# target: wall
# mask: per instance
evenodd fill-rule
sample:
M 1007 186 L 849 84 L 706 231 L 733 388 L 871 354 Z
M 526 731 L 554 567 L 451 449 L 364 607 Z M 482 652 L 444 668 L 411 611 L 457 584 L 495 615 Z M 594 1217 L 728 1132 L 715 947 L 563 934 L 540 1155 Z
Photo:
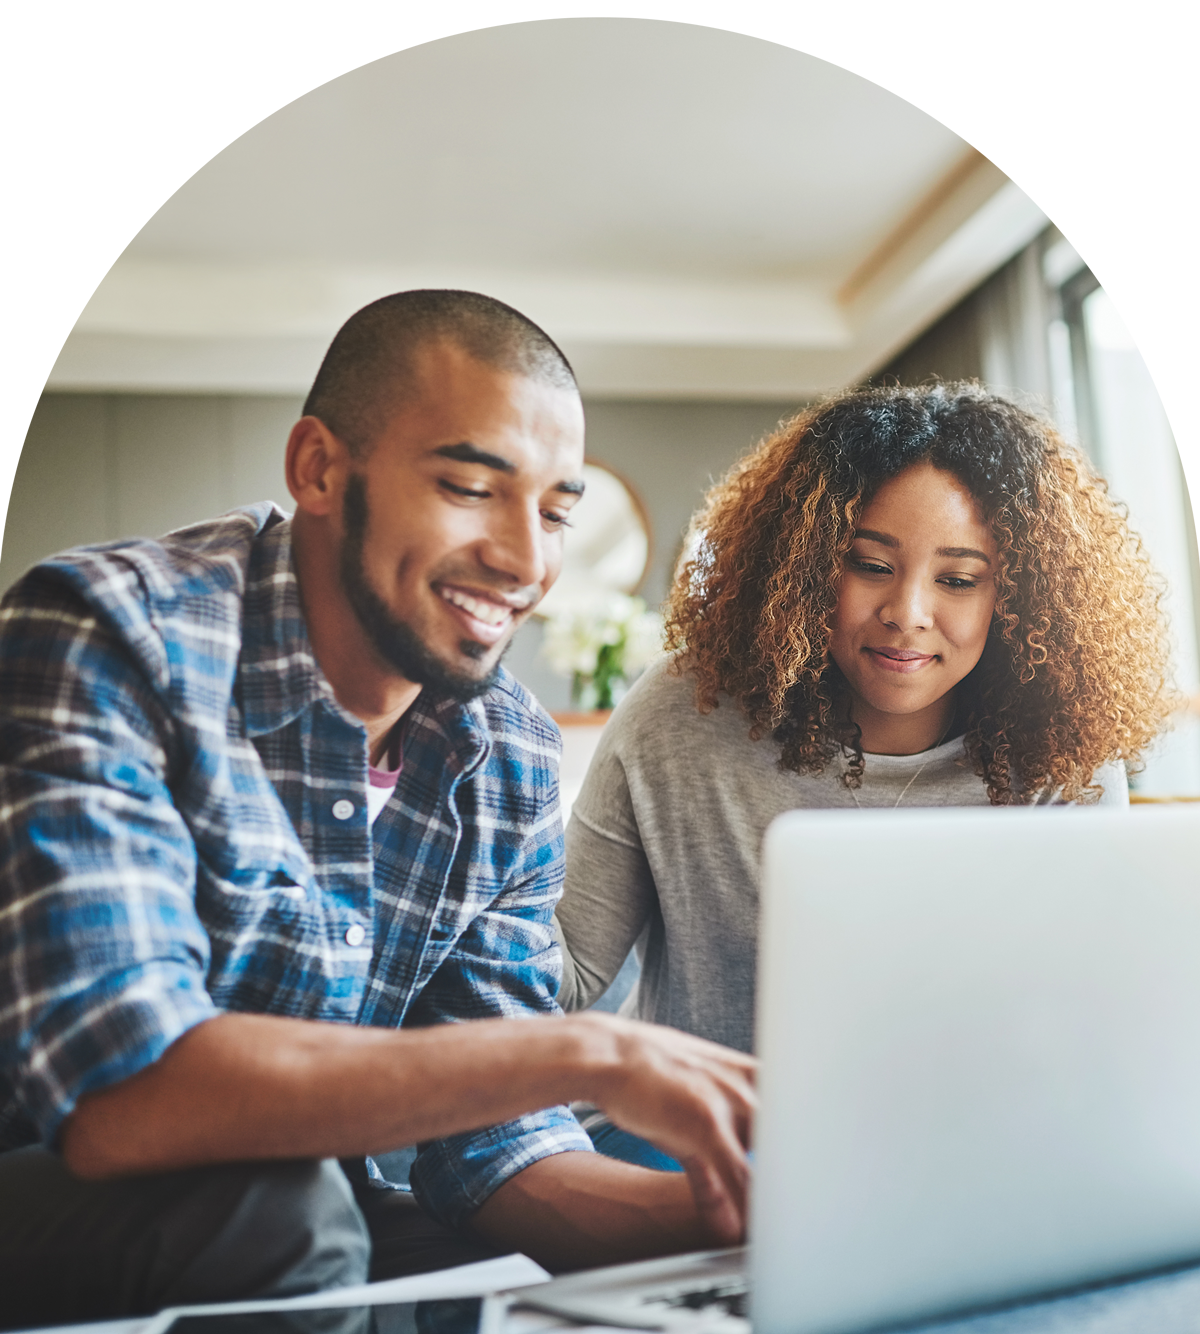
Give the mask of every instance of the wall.
M 0 591 L 36 560 L 68 546 L 135 535 L 154 535 L 255 500 L 272 499 L 290 509 L 282 475 L 283 444 L 301 406 L 295 397 L 47 393 L 42 398 L 30 428 L 16 475 L 0 563 Z M 594 400 L 587 403 L 589 454 L 619 471 L 637 489 L 652 518 L 653 550 L 643 593 L 653 606 L 664 596 L 684 528 L 708 484 L 796 405 Z M 569 689 L 538 657 L 541 629 L 534 623 L 522 629 L 509 655 L 509 665 L 551 709 L 569 706 Z
M 155 535 L 256 499 L 287 500 L 282 474 L 282 445 L 300 409 L 294 398 L 64 394 L 44 394 L 34 416 L 18 466 L 0 558 L 0 589 L 6 588 L 32 562 L 67 546 L 136 535 Z

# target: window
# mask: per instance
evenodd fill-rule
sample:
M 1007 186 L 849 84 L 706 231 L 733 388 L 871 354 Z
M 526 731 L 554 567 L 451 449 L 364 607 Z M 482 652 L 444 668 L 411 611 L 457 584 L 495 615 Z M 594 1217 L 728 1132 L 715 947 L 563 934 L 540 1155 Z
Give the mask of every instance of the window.
M 1200 695 L 1200 623 L 1196 600 L 1200 590 L 1200 416 L 1197 412 L 1196 385 L 1200 369 L 1200 185 L 1192 185 L 1073 279 L 1063 288 L 1063 311 L 1071 336 L 1076 418 L 1082 439 L 1118 499 L 1128 504 L 1131 520 L 1168 585 L 1167 606 L 1173 633 L 1177 684 L 1191 695 Z M 1200 725 L 1186 722 L 1160 744 L 1139 786 L 1155 795 L 1200 795 Z

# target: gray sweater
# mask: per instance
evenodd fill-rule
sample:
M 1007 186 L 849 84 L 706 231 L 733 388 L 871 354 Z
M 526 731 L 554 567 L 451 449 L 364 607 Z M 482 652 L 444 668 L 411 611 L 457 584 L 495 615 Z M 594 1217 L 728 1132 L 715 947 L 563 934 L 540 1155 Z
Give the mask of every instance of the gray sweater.
M 760 846 L 769 821 L 785 810 L 855 807 L 910 806 L 987 806 L 986 786 L 966 762 L 960 737 L 914 756 L 868 755 L 862 786 L 854 795 L 841 784 L 842 762 L 832 761 L 824 774 L 802 776 L 778 767 L 779 745 L 769 738 L 753 743 L 744 713 L 728 698 L 706 716 L 695 707 L 693 677 L 673 677 L 663 661 L 649 668 L 618 707 L 604 732 L 568 825 L 566 886 L 557 914 L 565 970 L 558 1000 L 566 1010 L 585 1008 L 604 992 L 636 941 L 641 965 L 640 987 L 624 1011 L 747 1051 L 752 1045 Z M 1096 772 L 1104 789 L 1103 804 L 1128 804 L 1124 767 L 1116 762 Z M 1038 804 L 1062 804 L 1050 793 Z

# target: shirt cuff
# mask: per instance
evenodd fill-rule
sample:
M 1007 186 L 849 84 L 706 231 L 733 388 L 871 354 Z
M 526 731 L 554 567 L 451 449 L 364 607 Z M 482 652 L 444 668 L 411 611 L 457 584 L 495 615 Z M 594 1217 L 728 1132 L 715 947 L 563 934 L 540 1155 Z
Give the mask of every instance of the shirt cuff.
M 423 1144 L 411 1171 L 411 1184 L 419 1203 L 432 1215 L 447 1226 L 458 1227 L 501 1185 L 537 1160 L 567 1151 L 595 1152 L 590 1139 L 566 1107 L 556 1107 L 496 1126 Z

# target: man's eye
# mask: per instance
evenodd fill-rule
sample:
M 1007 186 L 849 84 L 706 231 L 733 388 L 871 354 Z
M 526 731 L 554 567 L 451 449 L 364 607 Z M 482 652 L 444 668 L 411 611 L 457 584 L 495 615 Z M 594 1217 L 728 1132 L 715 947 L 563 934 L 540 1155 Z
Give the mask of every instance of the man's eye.
M 487 499 L 491 492 L 461 486 L 442 478 L 438 484 L 445 490 L 455 495 L 475 499 Z

